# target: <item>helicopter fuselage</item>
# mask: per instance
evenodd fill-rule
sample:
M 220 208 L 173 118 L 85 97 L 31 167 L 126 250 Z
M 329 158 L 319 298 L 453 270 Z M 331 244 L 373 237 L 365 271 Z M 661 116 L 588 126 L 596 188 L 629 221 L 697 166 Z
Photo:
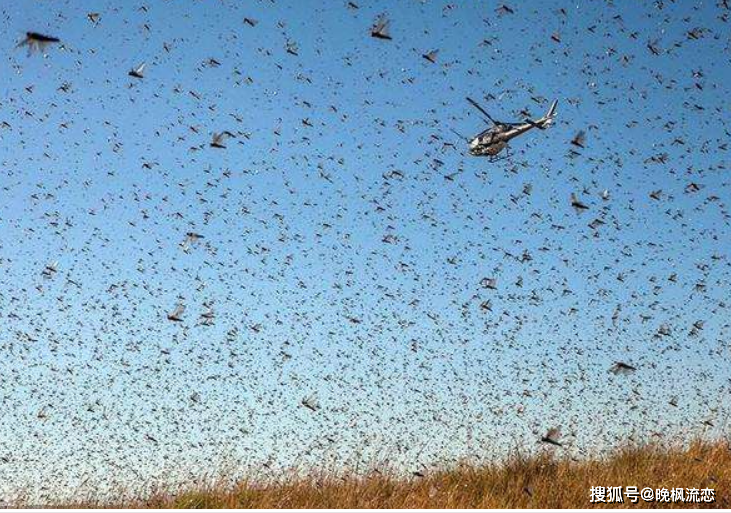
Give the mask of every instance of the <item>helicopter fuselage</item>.
M 470 140 L 469 145 L 469 153 L 474 156 L 495 156 L 503 150 L 507 145 L 507 141 L 502 140 L 501 133 L 496 131 L 493 127 L 490 129 L 482 132 Z
M 539 125 L 536 123 L 526 123 L 519 125 L 505 125 L 499 124 L 484 131 L 472 138 L 469 143 L 469 151 L 472 156 L 495 156 L 508 146 L 508 142 L 512 139 Z

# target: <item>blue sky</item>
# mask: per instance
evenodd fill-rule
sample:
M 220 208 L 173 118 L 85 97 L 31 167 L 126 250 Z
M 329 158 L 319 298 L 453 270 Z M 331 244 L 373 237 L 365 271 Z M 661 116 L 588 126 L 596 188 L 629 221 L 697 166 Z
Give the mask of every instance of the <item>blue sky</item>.
M 0 491 L 8 496 L 29 487 L 48 494 L 86 484 L 97 489 L 196 476 L 226 463 L 240 469 L 314 464 L 361 467 L 385 459 L 404 471 L 427 470 L 459 458 L 490 459 L 518 446 L 532 450 L 546 428 L 562 425 L 568 453 L 579 456 L 659 432 L 669 438 L 724 434 L 728 403 L 728 176 L 729 42 L 724 8 L 712 2 L 652 3 L 510 3 L 514 13 L 498 14 L 495 3 L 359 2 L 359 8 L 297 1 L 140 3 L 46 2 L 0 4 L 5 70 L 0 77 L 0 155 L 0 345 L 1 444 Z M 470 157 L 457 133 L 472 135 L 485 127 L 464 96 L 476 98 L 499 120 L 541 115 L 554 97 L 559 100 L 557 123 L 551 130 L 529 134 L 513 143 L 510 159 L 495 163 Z M 64 44 L 32 55 L 16 45 L 29 30 L 58 36 Z M 381 12 L 391 20 L 392 42 L 370 38 L 368 29 Z M 617 359 L 635 364 L 639 372 L 623 378 L 606 372 Z M 209 147 L 212 134 L 226 129 L 236 134 L 222 151 Z M 217 312 L 214 326 L 197 325 L 207 302 Z M 165 319 L 179 300 L 188 306 L 182 323 Z M 179 247 L 189 230 L 205 236 L 186 253 Z M 591 208 L 578 215 L 569 203 L 573 191 Z M 569 144 L 579 129 L 588 132 L 584 149 Z M 126 74 L 141 62 L 147 63 L 143 81 Z M 315 414 L 299 404 L 310 395 L 321 407 Z M 496 292 L 479 286 L 483 277 L 497 277 Z M 40 274 L 54 260 L 59 269 L 50 280 Z M 438 48 L 436 65 L 420 56 Z M 701 319 L 706 325 L 691 338 L 692 324 Z M 296 43 L 298 56 L 286 53 L 287 42 Z M 680 408 L 667 406 L 672 396 L 680 396 Z M 88 20 L 88 12 L 100 13 L 98 25 Z

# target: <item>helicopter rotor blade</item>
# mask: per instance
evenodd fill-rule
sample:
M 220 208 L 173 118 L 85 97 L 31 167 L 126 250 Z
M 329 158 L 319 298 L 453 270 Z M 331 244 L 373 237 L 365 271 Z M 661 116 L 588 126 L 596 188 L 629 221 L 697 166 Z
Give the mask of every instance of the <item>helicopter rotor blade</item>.
M 450 128 L 451 131 L 461 139 L 462 139 L 465 141 L 469 142 L 471 139 L 461 134 L 454 129 L 452 128 Z
M 466 100 L 474 107 L 480 112 L 484 115 L 494 124 L 500 124 L 494 120 L 486 110 L 482 108 L 479 104 L 470 98 L 466 96 Z

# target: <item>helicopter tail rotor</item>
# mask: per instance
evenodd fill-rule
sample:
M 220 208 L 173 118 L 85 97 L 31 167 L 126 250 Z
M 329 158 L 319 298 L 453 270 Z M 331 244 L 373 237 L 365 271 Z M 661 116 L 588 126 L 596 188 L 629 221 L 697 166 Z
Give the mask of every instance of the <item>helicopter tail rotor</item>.
M 546 128 L 552 125 L 553 122 L 556 115 L 556 112 L 558 100 L 554 100 L 551 105 L 544 118 L 543 126 Z

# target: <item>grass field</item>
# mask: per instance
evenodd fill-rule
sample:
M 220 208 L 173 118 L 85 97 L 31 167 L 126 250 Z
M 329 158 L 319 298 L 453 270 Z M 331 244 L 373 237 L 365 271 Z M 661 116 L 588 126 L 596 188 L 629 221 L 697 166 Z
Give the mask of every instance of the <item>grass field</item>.
M 214 508 L 535 508 L 632 507 L 698 507 L 731 508 L 731 449 L 726 442 L 712 443 L 696 442 L 683 449 L 669 449 L 654 445 L 619 450 L 601 460 L 577 461 L 563 459 L 556 453 L 547 452 L 533 457 L 516 456 L 498 465 L 477 467 L 466 466 L 405 478 L 392 477 L 376 474 L 364 477 L 334 476 L 282 479 L 277 483 L 240 482 L 234 487 L 212 486 L 204 489 L 194 488 L 178 493 L 158 493 L 144 499 L 97 502 L 84 500 L 75 503 L 56 505 L 64 507 Z M 715 501 L 711 503 L 670 503 L 644 502 L 641 498 L 633 505 L 625 495 L 623 504 L 591 504 L 590 499 L 591 486 L 654 488 L 711 488 L 715 490 Z

